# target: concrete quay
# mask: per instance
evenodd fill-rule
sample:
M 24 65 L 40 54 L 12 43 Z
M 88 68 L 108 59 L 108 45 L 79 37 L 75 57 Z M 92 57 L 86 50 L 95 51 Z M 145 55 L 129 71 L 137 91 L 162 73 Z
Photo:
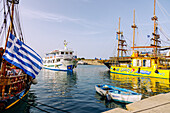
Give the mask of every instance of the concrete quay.
M 89 59 L 84 59 L 86 60 L 81 60 L 84 62 L 88 64 L 89 65 L 105 65 L 99 61 L 101 60 Z
M 140 101 L 129 104 L 126 105 L 127 110 L 120 108 L 116 108 L 108 111 L 102 112 L 105 113 L 170 113 L 170 93 L 165 93 L 167 94 L 161 94 L 151 97 L 144 99 Z

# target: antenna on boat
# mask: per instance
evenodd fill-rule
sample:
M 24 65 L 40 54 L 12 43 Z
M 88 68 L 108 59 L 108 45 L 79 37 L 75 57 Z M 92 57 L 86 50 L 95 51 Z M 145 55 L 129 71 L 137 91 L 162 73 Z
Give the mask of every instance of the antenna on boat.
M 65 46 L 64 48 L 66 51 L 67 47 L 68 41 L 67 43 L 65 39 L 64 41 L 64 46 Z
M 134 10 L 133 21 L 133 25 L 131 26 L 133 29 L 133 50 L 134 52 L 134 48 L 135 38 L 135 28 L 137 28 L 137 26 L 135 24 L 135 8 Z
M 158 55 L 157 54 L 157 47 L 159 47 L 161 46 L 158 46 L 158 42 L 160 42 L 159 39 L 160 37 L 158 33 L 157 35 L 157 24 L 158 18 L 155 14 L 156 0 L 154 0 L 154 16 L 150 19 L 152 19 L 153 22 L 154 20 L 154 32 L 152 33 L 154 37 L 155 38 L 150 39 L 153 40 L 153 44 L 150 45 L 155 47 L 153 48 L 154 56 Z

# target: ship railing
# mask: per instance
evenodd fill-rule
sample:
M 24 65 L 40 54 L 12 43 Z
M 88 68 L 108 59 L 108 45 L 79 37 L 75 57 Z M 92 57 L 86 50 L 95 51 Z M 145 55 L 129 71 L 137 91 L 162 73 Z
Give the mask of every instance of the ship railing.
M 131 61 L 131 57 L 110 57 L 110 59 L 106 60 L 100 60 L 101 63 L 109 63 L 118 64 L 118 62 L 130 62 Z
M 8 99 L 9 98 L 22 91 L 25 89 L 27 78 L 27 74 L 19 74 L 21 75 L 6 76 L 1 76 L 0 79 L 0 100 Z

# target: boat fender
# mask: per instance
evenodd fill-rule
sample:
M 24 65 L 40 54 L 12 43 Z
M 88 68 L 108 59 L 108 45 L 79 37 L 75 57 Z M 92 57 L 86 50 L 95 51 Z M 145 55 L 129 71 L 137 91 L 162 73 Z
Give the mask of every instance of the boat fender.
M 154 70 L 156 71 L 154 72 L 158 74 L 160 72 L 158 70 Z
M 140 73 L 140 66 L 138 69 L 138 73 Z
M 32 82 L 34 85 L 38 83 L 37 79 L 32 79 Z

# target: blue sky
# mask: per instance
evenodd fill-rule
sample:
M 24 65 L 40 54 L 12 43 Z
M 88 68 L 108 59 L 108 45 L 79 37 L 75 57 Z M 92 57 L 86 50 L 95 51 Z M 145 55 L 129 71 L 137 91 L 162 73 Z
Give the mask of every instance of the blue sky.
M 153 30 L 153 22 L 150 20 L 153 15 L 153 0 L 20 0 L 20 6 L 19 6 L 22 23 L 23 30 L 25 38 L 25 42 L 35 50 L 43 57 L 47 53 L 51 51 L 59 48 L 63 48 L 63 42 L 65 39 L 68 43 L 68 47 L 76 51 L 78 57 L 90 58 L 94 58 L 96 57 L 105 59 L 110 57 L 116 55 L 117 47 L 116 32 L 118 28 L 118 22 L 120 16 L 121 18 L 121 30 L 124 34 L 124 38 L 126 39 L 129 46 L 128 47 L 132 46 L 132 39 L 133 31 L 131 27 L 133 23 L 133 10 L 136 9 L 136 24 L 138 27 L 138 36 L 136 36 L 136 45 L 143 45 L 150 44 L 150 39 L 146 36 L 152 34 Z M 159 4 L 156 7 L 156 15 L 158 16 L 159 22 L 162 28 L 169 37 L 170 35 L 170 6 L 169 8 L 170 2 L 169 0 L 158 0 Z M 162 40 L 166 41 L 166 46 L 170 45 L 167 39 L 160 33 Z

